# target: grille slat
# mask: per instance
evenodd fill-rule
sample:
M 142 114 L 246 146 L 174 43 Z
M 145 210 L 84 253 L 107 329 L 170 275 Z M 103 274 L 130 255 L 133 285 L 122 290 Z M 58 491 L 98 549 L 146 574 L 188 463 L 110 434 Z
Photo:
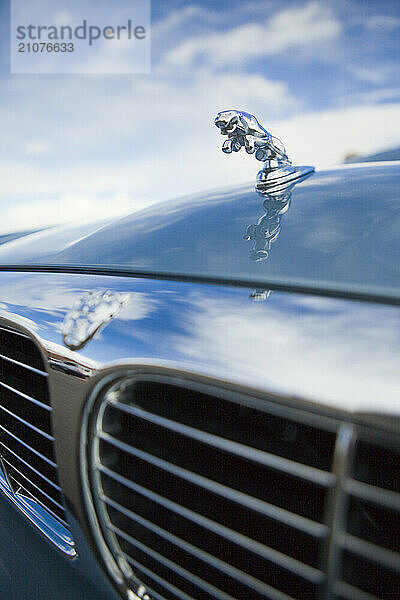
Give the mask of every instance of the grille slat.
M 400 565 L 399 554 L 395 552 L 387 550 L 381 547 L 366 541 L 347 534 L 342 536 L 340 541 L 343 548 L 353 553 L 365 558 L 369 558 L 373 556 L 375 561 L 392 570 L 400 572 Z
M 250 587 L 262 594 L 265 594 L 270 592 L 275 593 L 271 589 L 260 581 L 253 578 L 238 570 L 224 562 L 217 559 L 211 555 L 201 551 L 193 545 L 184 543 L 179 539 L 165 531 L 155 527 L 147 521 L 144 526 L 149 529 L 157 535 L 162 537 L 170 543 L 175 544 L 179 549 L 183 549 L 189 552 L 191 556 L 208 564 L 208 565 L 221 571 L 230 577 L 245 585 Z M 110 529 L 119 536 L 123 538 L 134 545 L 135 539 L 124 531 L 113 525 L 109 525 Z
M 26 467 L 36 475 L 61 492 L 61 487 L 52 480 L 45 476 L 44 474 L 33 467 L 32 464 L 21 458 L 15 451 L 10 449 L 4 442 L 0 442 L 0 447 L 4 449 L 5 453 L 6 454 L 2 453 L 3 458 L 11 453 L 17 461 L 16 464 L 22 464 Z
M 144 579 L 149 578 L 153 583 L 152 591 L 152 595 L 155 599 L 160 600 L 167 600 L 165 596 L 162 595 L 156 591 L 157 585 L 174 594 L 174 598 L 178 598 L 181 600 L 193 600 L 193 597 L 187 594 L 180 590 L 169 582 L 162 578 L 154 572 L 151 571 L 136 560 L 129 557 L 127 559 L 130 565 L 134 567 L 139 576 L 141 572 L 145 575 Z
M 123 556 L 150 597 L 165 600 L 193 600 L 229 598 L 235 600 L 293 600 L 329 598 L 333 600 L 390 600 L 400 594 L 400 527 L 399 444 L 390 437 L 378 443 L 366 426 L 322 415 L 318 425 L 318 417 L 288 408 L 268 411 L 268 401 L 262 409 L 259 401 L 204 384 L 174 382 L 158 374 L 154 382 L 141 375 L 120 380 L 99 397 L 90 418 L 90 476 L 95 487 L 94 502 L 104 538 L 115 557 Z
M 49 411 L 51 411 L 51 407 L 28 395 L 8 385 L 1 381 L 0 382 L 0 387 L 2 387 L 27 400 Z
M 45 498 L 50 501 L 52 505 L 63 511 L 64 507 L 50 494 L 47 494 L 43 489 L 33 482 L 7 460 L 3 456 L 2 461 L 8 466 L 7 470 L 9 477 L 17 481 L 20 486 L 29 489 L 34 488 L 36 494 L 38 493 Z M 42 499 L 39 503 L 43 504 Z M 36 495 L 36 498 L 39 502 L 37 495 Z
M 343 549 L 342 568 L 342 581 L 361 594 L 382 600 L 389 600 L 400 595 L 400 450 L 398 440 L 388 439 L 384 445 L 379 437 L 375 438 L 365 431 L 361 431 L 358 436 L 353 463 L 345 487 L 348 493 L 348 507 L 344 531 L 339 534 L 338 539 Z
M 164 460 L 130 446 L 114 438 L 108 434 L 101 432 L 99 438 L 143 461 L 177 477 L 178 479 L 187 481 L 194 486 L 207 490 L 214 494 L 230 500 L 251 510 L 264 515 L 270 517 L 315 536 L 322 537 L 326 531 L 325 527 L 305 518 L 290 512 L 228 487 L 179 467 Z M 179 480 L 176 484 L 179 490 Z M 130 480 L 125 477 L 125 482 Z M 98 467 L 102 468 L 103 464 Z
M 25 426 L 31 429 L 40 435 L 53 442 L 54 441 L 54 437 L 41 429 L 35 426 L 31 423 L 27 421 L 10 410 L 6 408 L 0 404 L 0 411 L 3 411 L 13 418 L 17 420 Z
M 136 547 L 145 555 L 149 555 L 158 565 L 162 565 L 172 572 L 177 574 L 191 585 L 198 589 L 196 594 L 191 588 L 191 594 L 195 593 L 196 596 L 191 595 L 190 598 L 199 598 L 198 594 L 200 590 L 207 592 L 210 597 L 219 599 L 220 600 L 236 600 L 233 597 L 210 585 L 205 581 L 198 578 L 192 574 L 156 552 L 148 548 L 136 540 L 133 541 Z M 129 563 L 133 558 L 126 553 L 123 554 Z
M 48 375 L 46 372 L 29 365 L 21 362 L 10 357 L 11 356 L 6 356 L 0 353 L 0 360 L 5 360 L 5 361 L 13 363 L 25 369 L 38 374 L 44 377 L 48 377 Z
M 5 355 L 18 360 L 23 363 L 45 372 L 45 369 L 42 358 L 33 340 L 26 334 L 14 329 L 8 329 L 0 326 L 0 352 Z
M 113 531 L 120 537 L 125 540 L 131 545 L 140 549 L 143 553 L 148 554 L 169 568 L 173 571 L 194 582 L 199 587 L 213 594 L 213 597 L 232 598 L 235 600 L 232 596 L 223 592 L 214 586 L 210 586 L 202 579 L 190 571 L 179 566 L 174 562 L 167 559 L 163 555 L 151 548 L 137 541 L 136 539 L 115 527 L 113 527 Z M 274 589 L 261 583 L 253 578 L 245 577 L 244 574 L 233 569 L 228 565 L 217 561 L 213 563 L 211 559 L 207 561 L 212 568 L 217 567 L 222 570 L 230 577 L 234 578 L 239 582 L 253 589 L 260 594 L 267 596 L 273 600 L 288 599 L 289 597 Z M 127 552 L 125 555 L 128 560 L 132 558 Z M 196 554 L 192 555 L 197 558 Z
M 57 520 L 57 522 L 62 523 L 65 527 L 69 528 L 67 521 L 64 520 L 62 516 L 64 509 L 58 510 L 56 506 L 52 511 L 48 502 L 43 502 L 43 500 L 33 493 L 31 489 L 27 489 L 25 485 L 20 483 L 16 478 L 10 477 L 10 479 L 13 483 L 15 487 L 16 492 L 19 496 L 26 497 L 30 500 L 33 500 L 39 505 L 45 509 L 45 511 Z
M 20 421 L 15 419 L 3 411 L 0 411 L 0 419 L 3 425 L 1 426 L 5 433 L 13 435 L 15 439 L 20 441 L 29 440 L 29 444 L 26 444 L 40 456 L 47 460 L 55 466 L 57 465 L 54 460 L 53 445 L 52 441 L 44 437 Z
M 345 484 L 345 489 L 349 495 L 357 496 L 356 497 L 380 504 L 394 510 L 400 511 L 400 495 L 395 492 L 377 487 L 369 484 L 349 479 Z
M 335 587 L 337 595 L 337 600 L 380 600 L 375 596 L 370 594 L 362 591 L 350 585 L 343 582 L 338 582 Z
M 147 412 L 141 409 L 119 402 L 110 402 L 113 407 L 132 415 L 188 437 L 193 440 L 196 440 L 224 451 L 261 464 L 291 475 L 316 483 L 322 486 L 331 486 L 335 483 L 335 478 L 332 474 L 261 451 L 255 448 L 247 447 L 243 445 L 194 428 Z
M 61 490 L 58 482 L 57 467 L 54 451 L 54 440 L 51 421 L 51 407 L 48 388 L 48 375 L 40 351 L 32 339 L 21 332 L 10 328 L 0 327 L 0 454 L 1 464 L 9 489 L 3 489 L 4 493 L 18 505 L 22 506 L 18 499 L 26 499 L 32 504 L 25 504 L 23 510 L 30 520 L 36 523 L 40 530 L 45 514 L 68 528 Z M 60 543 L 68 554 L 73 555 L 73 542 L 62 533 L 64 541 Z M 53 526 L 49 520 L 48 530 L 59 530 L 61 525 Z M 37 522 L 35 515 L 33 502 L 38 506 Z
M 122 394 L 107 393 L 95 430 L 96 448 L 95 470 L 101 475 L 102 488 L 97 499 L 105 508 L 110 539 L 117 540 L 128 560 L 156 576 L 143 582 L 169 598 L 203 598 L 206 590 L 210 598 L 219 598 L 221 593 L 236 600 L 277 599 L 317 598 L 325 577 L 318 564 L 321 544 L 326 540 L 329 531 L 324 519 L 325 494 L 335 485 L 336 477 L 329 468 L 332 463 L 335 437 L 331 426 L 321 433 L 312 426 L 266 413 L 253 406 L 242 407 L 223 397 L 214 397 L 172 386 L 145 382 L 142 386 L 136 384 Z M 206 576 L 205 582 L 211 589 L 196 585 Z M 256 431 L 251 430 L 251 422 L 257 422 Z
M 27 370 L 23 368 L 15 362 L 10 362 L 0 359 L 0 379 L 4 385 L 3 387 L 9 386 L 19 394 L 29 398 L 37 396 L 39 398 L 41 398 L 43 403 L 49 405 L 47 386 L 47 378 L 35 370 Z M 33 389 L 35 393 L 32 394 Z
M 242 547 L 250 552 L 263 556 L 267 553 L 266 559 L 271 559 L 268 549 L 260 543 L 209 519 L 164 498 L 115 474 L 103 467 L 102 466 L 101 471 L 111 476 L 114 476 L 116 481 L 118 481 L 130 489 L 136 492 L 159 506 L 197 524 L 200 527 L 222 537 L 222 538 Z M 113 500 L 115 507 L 119 507 L 122 512 L 127 509 Z M 107 498 L 105 495 L 101 497 Z
M 204 557 L 205 562 L 210 562 L 215 565 L 218 559 L 208 553 L 178 537 L 172 533 L 152 523 L 138 514 L 121 506 L 106 496 L 101 497 L 106 504 L 147 528 L 155 532 L 159 536 L 174 542 L 174 544 L 190 551 L 195 555 Z M 319 571 L 309 566 L 294 560 L 287 556 L 277 552 L 270 548 L 258 544 L 257 548 L 259 556 L 277 564 L 283 568 L 289 570 L 306 579 L 315 583 L 320 583 L 323 578 L 323 574 Z M 251 540 L 246 540 L 247 542 L 245 549 L 255 555 L 255 543 Z M 225 569 L 230 567 L 225 563 Z M 116 527 L 111 523 L 111 528 Z M 242 572 L 237 570 L 238 574 Z
M 2 425 L 0 425 L 0 429 L 6 436 L 10 436 L 10 438 L 16 442 L 21 445 L 26 449 L 55 469 L 57 468 L 57 464 L 52 460 L 48 458 L 43 454 L 31 446 L 14 434 L 7 429 Z

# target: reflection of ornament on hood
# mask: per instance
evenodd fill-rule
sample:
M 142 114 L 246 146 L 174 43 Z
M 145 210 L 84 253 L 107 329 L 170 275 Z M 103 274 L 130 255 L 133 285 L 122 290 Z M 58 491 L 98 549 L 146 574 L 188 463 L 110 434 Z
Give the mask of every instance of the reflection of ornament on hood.
M 258 288 L 249 294 L 249 298 L 254 301 L 257 302 L 262 302 L 268 300 L 268 299 L 271 294 L 271 290 L 268 289 Z
M 281 221 L 282 215 L 288 211 L 290 205 L 291 195 L 291 188 L 273 197 L 266 197 L 263 203 L 265 214 L 260 217 L 256 224 L 249 225 L 243 238 L 254 242 L 252 250 L 250 252 L 250 258 L 255 261 L 262 261 L 267 259 L 270 253 L 271 245 L 278 238 L 281 228 Z
M 129 298 L 129 294 L 117 293 L 107 290 L 101 290 L 84 294 L 74 303 L 72 308 L 66 315 L 62 327 L 63 340 L 66 346 L 73 350 L 79 350 L 93 337 L 98 330 L 116 316 L 127 302 Z
M 232 110 L 226 110 L 218 113 L 214 123 L 220 130 L 221 134 L 228 136 L 221 147 L 224 153 L 238 152 L 243 146 L 248 154 L 254 154 L 256 159 L 264 162 L 264 166 L 257 175 L 256 187 L 257 191 L 265 191 L 272 187 L 286 185 L 299 178 L 314 171 L 314 167 L 308 166 L 293 167 L 282 141 L 273 136 L 261 126 L 256 117 L 244 111 Z

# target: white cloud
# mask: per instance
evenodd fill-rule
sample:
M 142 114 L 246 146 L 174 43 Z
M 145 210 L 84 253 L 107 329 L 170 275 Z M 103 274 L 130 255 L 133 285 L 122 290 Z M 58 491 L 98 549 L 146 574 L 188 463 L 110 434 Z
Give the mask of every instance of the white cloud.
M 394 28 L 400 26 L 400 18 L 393 15 L 374 15 L 365 19 L 364 24 L 368 29 Z
M 356 94 L 354 94 L 353 99 L 361 103 L 368 104 L 375 104 L 383 102 L 398 100 L 400 99 L 400 87 L 382 87 L 375 89 L 370 90 Z
M 51 152 L 52 146 L 47 140 L 43 139 L 33 139 L 26 142 L 25 146 L 25 150 L 28 155 L 33 156 L 43 156 L 47 155 Z
M 337 38 L 341 32 L 341 25 L 328 8 L 317 2 L 311 2 L 303 6 L 286 9 L 278 13 L 263 23 L 247 23 L 224 32 L 216 32 L 209 35 L 187 40 L 167 54 L 166 61 L 174 65 L 187 66 L 194 62 L 199 57 L 214 65 L 230 67 L 256 57 L 272 55 L 300 47 L 313 45 Z
M 398 80 L 399 68 L 398 62 L 390 60 L 383 63 L 374 63 L 369 66 L 350 66 L 350 72 L 362 81 L 377 86 L 384 84 L 388 86 L 396 84 Z
M 382 66 L 376 65 L 373 67 L 355 67 L 352 69 L 352 73 L 361 80 L 369 83 L 376 84 L 380 84 L 386 80 L 387 76 L 387 68 L 382 69 Z
M 220 151 L 222 139 L 212 122 L 214 105 L 219 109 L 233 104 L 216 103 L 213 97 L 199 94 L 195 105 L 187 106 L 185 99 L 189 89 L 181 100 L 178 111 L 167 114 L 164 126 L 166 131 L 180 130 L 177 139 L 161 141 L 153 150 L 149 148 L 143 158 L 126 160 L 120 164 L 104 164 L 100 167 L 94 162 L 87 164 L 50 165 L 45 162 L 36 167 L 24 161 L 3 161 L 0 165 L 2 219 L 1 224 L 2 233 L 75 220 L 95 220 L 135 211 L 154 202 L 219 186 L 234 185 L 253 180 L 261 164 L 243 152 L 227 156 Z M 400 103 L 380 105 L 362 105 L 350 108 L 330 110 L 304 114 L 285 120 L 268 121 L 268 111 L 264 112 L 261 100 L 256 103 L 252 97 L 246 103 L 244 97 L 242 105 L 255 112 L 272 133 L 282 139 L 295 164 L 309 164 L 319 167 L 341 162 L 346 154 L 353 152 L 364 155 L 399 145 L 400 137 Z M 159 102 L 173 102 L 173 95 L 166 94 Z M 240 85 L 232 84 L 232 90 L 240 89 Z
M 290 154 L 298 164 L 314 164 L 321 167 L 342 161 L 348 152 L 356 152 L 361 155 L 367 155 L 376 151 L 400 145 L 400 102 L 390 104 L 378 105 L 362 105 L 341 109 L 334 109 L 305 114 L 274 123 L 274 131 L 284 139 Z
M 175 81 L 163 79 L 159 81 L 139 79 L 133 92 L 125 87 L 102 91 L 99 83 L 95 83 L 91 93 L 97 93 L 99 99 L 92 106 L 92 96 L 79 89 L 80 80 L 72 79 L 66 82 L 67 97 L 56 112 L 52 105 L 59 91 L 57 81 L 49 82 L 45 96 L 36 88 L 36 81 L 30 88 L 30 106 L 38 112 L 34 123 L 23 101 L 27 89 L 18 90 L 13 116 L 11 120 L 3 114 L 2 122 L 4 157 L 0 164 L 2 218 L 0 231 L 4 232 L 80 219 L 96 219 L 136 210 L 152 202 L 222 184 L 220 174 L 226 165 L 226 158 L 219 150 L 222 140 L 213 124 L 214 115 L 225 106 L 244 106 L 258 114 L 266 108 L 270 115 L 279 115 L 281 107 L 290 108 L 297 105 L 284 83 L 271 81 L 258 74 L 225 74 L 219 77 L 206 70 L 198 72 L 192 81 L 177 87 Z M 27 130 L 32 141 L 25 142 Z M 95 160 L 99 150 L 104 156 Z M 44 153 L 53 148 L 50 157 Z M 71 106 L 76 109 L 67 114 Z M 19 153 L 23 144 L 24 154 Z M 35 139 L 40 132 L 43 137 Z
M 153 39 L 158 39 L 164 36 L 174 35 L 176 31 L 194 19 L 199 19 L 209 21 L 210 19 L 210 14 L 199 5 L 194 4 L 192 5 L 182 7 L 177 10 L 170 13 L 163 19 L 152 25 L 152 35 Z
M 400 102 L 377 106 L 372 103 L 395 98 L 395 90 L 386 87 L 353 96 L 355 107 L 308 111 L 305 101 L 295 96 L 295 87 L 284 72 L 281 80 L 272 80 L 259 71 L 246 71 L 241 62 L 242 58 L 291 50 L 293 55 L 306 47 L 316 51 L 325 41 L 337 39 L 343 29 L 326 4 L 315 2 L 280 10 L 269 18 L 268 3 L 258 2 L 264 13 L 263 21 L 256 23 L 249 20 L 250 8 L 239 4 L 233 6 L 234 17 L 220 34 L 206 34 L 200 40 L 193 36 L 197 21 L 209 31 L 211 27 L 221 27 L 225 13 L 191 5 L 169 14 L 153 28 L 154 39 L 163 39 L 165 54 L 175 46 L 178 57 L 186 43 L 188 61 L 204 50 L 206 63 L 202 68 L 178 68 L 169 62 L 156 59 L 152 76 L 86 77 L 82 76 L 9 78 L 3 83 L 5 102 L 0 99 L 0 179 L 1 233 L 73 220 L 96 219 L 133 211 L 157 201 L 214 187 L 252 181 L 261 164 L 242 152 L 227 157 L 220 150 L 223 139 L 213 125 L 213 118 L 219 110 L 230 108 L 244 109 L 256 115 L 267 129 L 283 140 L 295 163 L 322 166 L 341 161 L 350 151 L 365 154 L 400 144 Z M 385 67 L 372 67 L 358 78 L 382 77 Z M 180 45 L 179 40 L 193 34 Z M 224 61 L 228 69 L 219 70 Z

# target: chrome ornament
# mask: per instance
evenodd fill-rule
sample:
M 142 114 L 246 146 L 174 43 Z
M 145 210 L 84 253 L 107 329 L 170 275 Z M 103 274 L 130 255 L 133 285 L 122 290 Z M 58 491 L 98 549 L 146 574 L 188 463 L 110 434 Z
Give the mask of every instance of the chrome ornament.
M 261 126 L 256 117 L 244 111 L 232 110 L 226 110 L 218 113 L 215 119 L 215 124 L 220 130 L 221 134 L 228 136 L 222 146 L 222 151 L 228 154 L 239 151 L 243 146 L 248 154 L 254 154 L 256 159 L 264 162 L 264 166 L 257 175 L 256 189 L 261 192 L 276 186 L 285 186 L 297 179 L 314 171 L 314 167 L 308 166 L 294 167 L 281 140 L 271 135 L 265 128 Z
M 102 290 L 83 294 L 74 304 L 72 308 L 66 315 L 62 327 L 63 340 L 66 346 L 73 350 L 79 350 L 94 336 L 97 331 L 119 313 L 121 309 L 127 302 L 129 298 L 129 294 L 117 293 L 107 290 Z

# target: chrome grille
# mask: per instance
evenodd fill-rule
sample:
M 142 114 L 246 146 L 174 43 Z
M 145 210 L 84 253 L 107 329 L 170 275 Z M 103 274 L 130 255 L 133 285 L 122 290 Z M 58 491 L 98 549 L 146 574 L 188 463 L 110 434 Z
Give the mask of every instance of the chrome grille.
M 183 387 L 161 377 L 149 381 L 138 377 L 117 382 L 99 399 L 89 429 L 91 440 L 88 470 L 97 522 L 128 587 L 155 599 L 286 600 L 292 599 L 381 600 L 397 597 L 400 586 L 399 534 L 400 530 L 399 450 L 391 447 L 383 432 L 380 446 L 369 438 L 369 430 L 334 417 L 288 407 L 266 400 L 186 382 Z
M 0 439 L 1 489 L 40 529 L 48 532 L 53 529 L 56 539 L 60 534 L 65 542 L 65 551 L 69 554 L 73 554 L 73 544 L 67 531 L 68 525 L 58 480 L 51 421 L 51 408 L 47 380 L 48 376 L 38 347 L 30 337 L 19 331 L 10 328 L 0 327 Z
M 286 411 L 253 398 L 211 394 L 163 383 L 136 381 L 123 384 L 105 395 L 97 421 L 94 446 L 97 463 L 95 467 L 101 489 L 98 506 L 110 547 L 121 549 L 126 565 L 119 565 L 127 572 L 127 564 L 154 597 L 183 598 L 203 598 L 205 593 L 212 598 L 316 598 L 324 585 L 324 575 L 319 565 L 321 553 L 329 532 L 324 521 L 326 498 L 335 481 L 331 471 L 335 444 L 335 423 L 322 418 L 324 429 L 315 427 L 314 416 L 296 412 L 289 420 Z
M 370 598 L 391 599 L 400 595 L 400 450 L 398 440 L 371 440 L 369 436 L 361 432 L 356 442 L 354 460 L 343 486 L 346 493 L 346 507 L 343 530 L 337 531 L 338 543 L 342 554 L 341 561 L 342 567 L 336 587 L 338 597 L 350 600 L 366 600 Z

